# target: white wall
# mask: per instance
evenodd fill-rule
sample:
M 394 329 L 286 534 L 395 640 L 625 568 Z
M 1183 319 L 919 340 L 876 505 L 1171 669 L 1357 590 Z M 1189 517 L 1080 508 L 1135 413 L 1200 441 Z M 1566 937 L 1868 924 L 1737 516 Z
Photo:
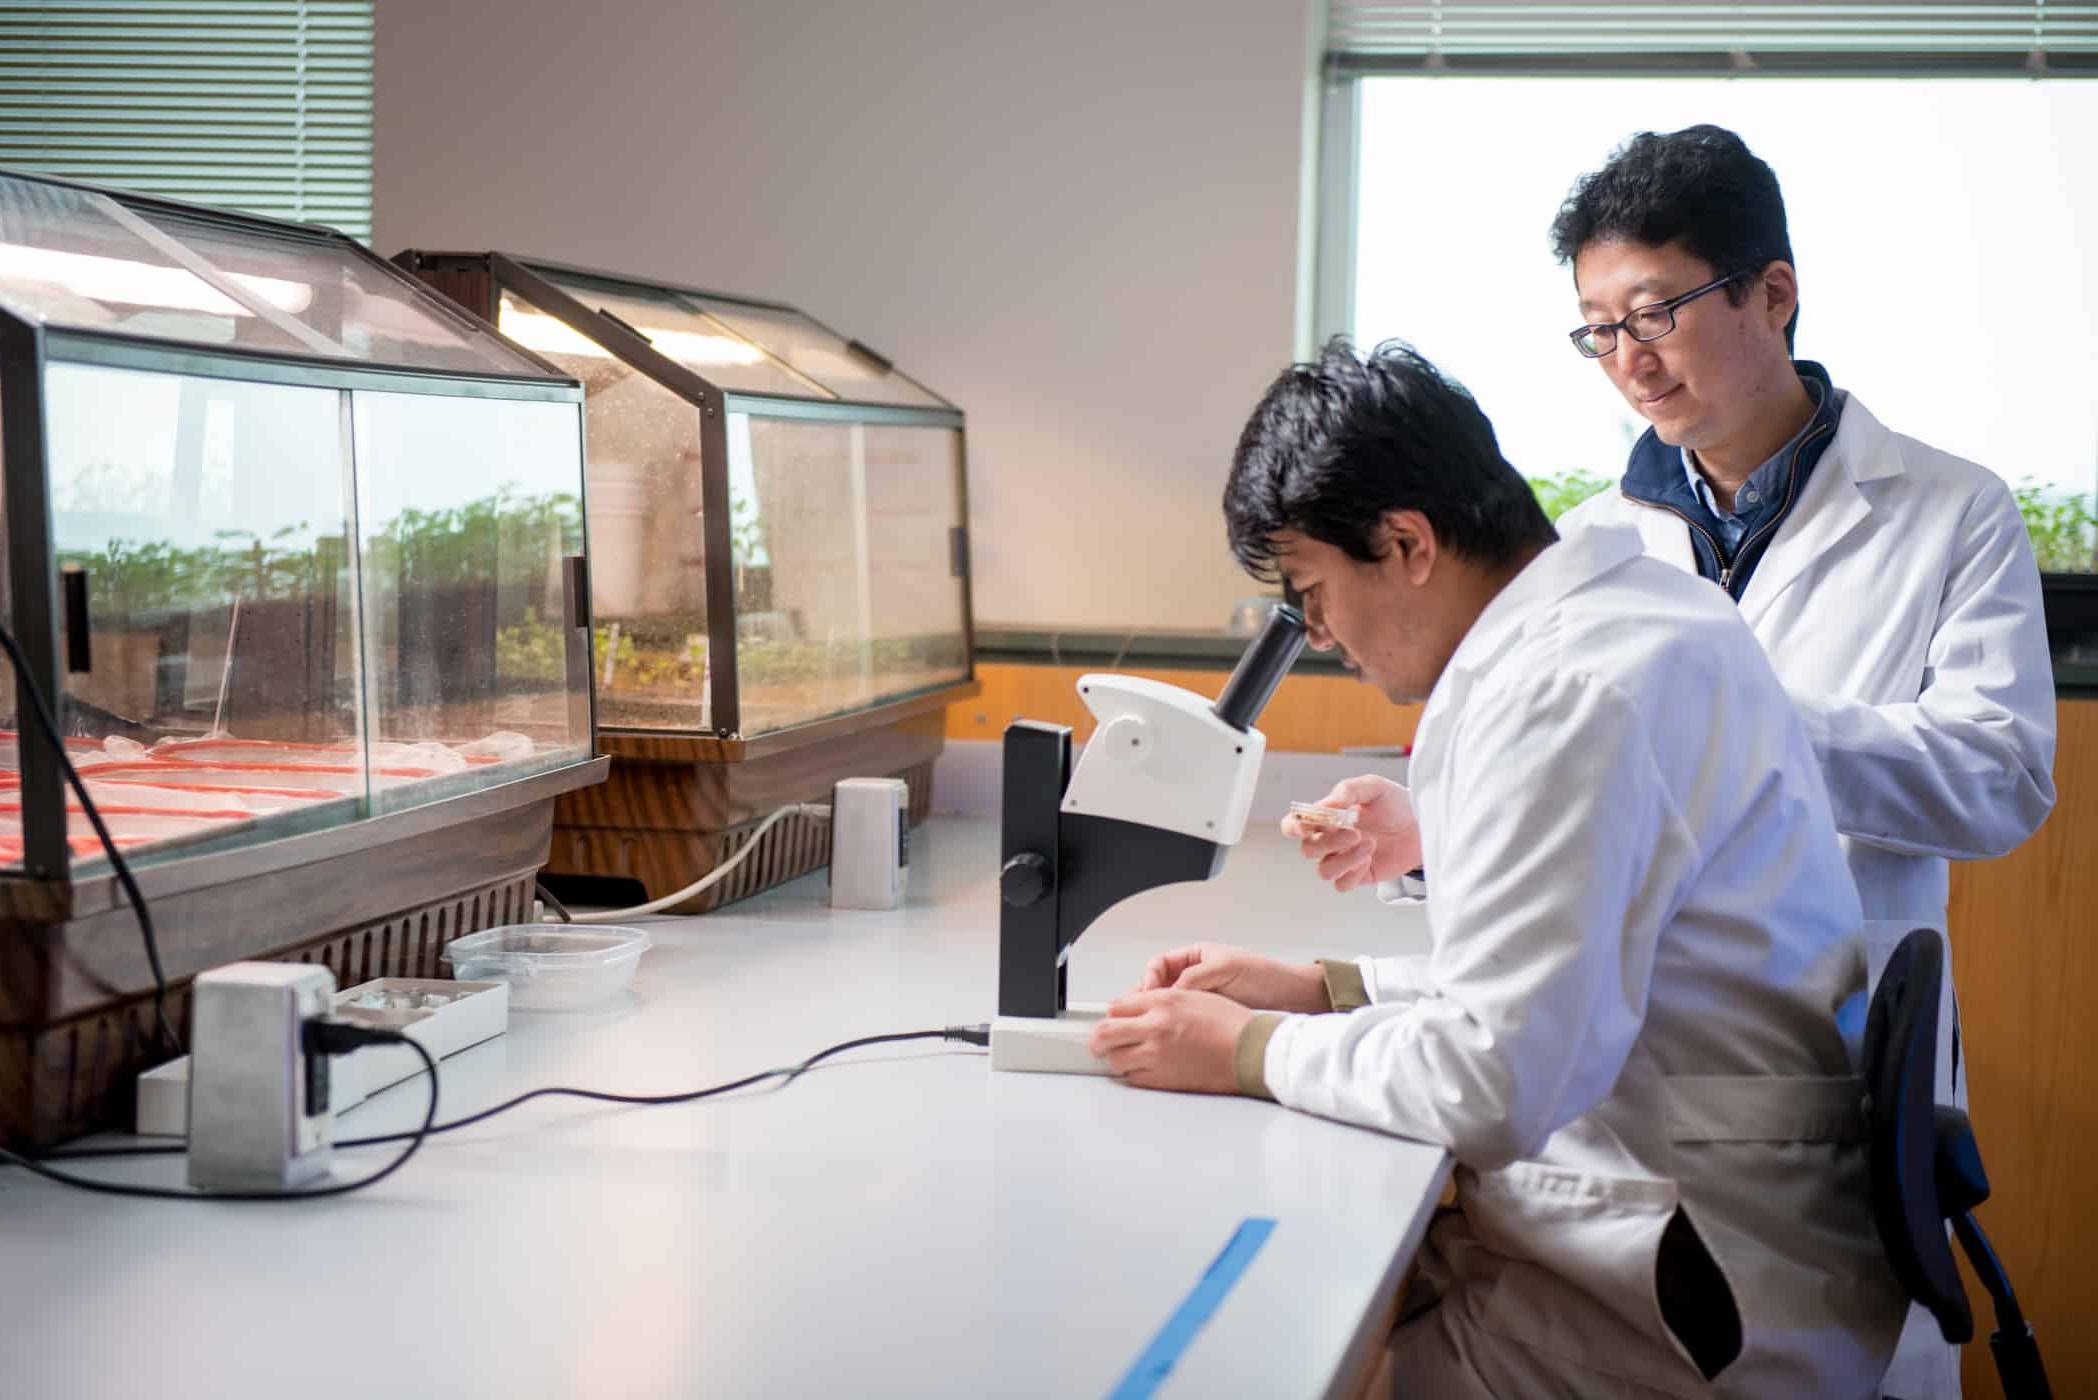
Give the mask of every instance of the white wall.
M 1228 560 L 1217 502 L 1232 445 L 1261 388 L 1291 356 L 1310 0 L 714 0 L 570 0 L 379 0 L 376 31 L 375 243 L 379 250 L 495 247 L 790 301 L 884 353 L 968 411 L 977 618 L 995 623 L 1221 628 L 1233 598 L 1258 590 Z

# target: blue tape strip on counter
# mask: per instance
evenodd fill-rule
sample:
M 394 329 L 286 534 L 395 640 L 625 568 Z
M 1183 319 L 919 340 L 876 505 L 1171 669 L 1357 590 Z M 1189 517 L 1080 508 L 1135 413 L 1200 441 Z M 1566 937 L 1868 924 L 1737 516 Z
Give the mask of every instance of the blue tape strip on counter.
M 1109 1400 L 1148 1400 L 1164 1382 L 1170 1371 L 1230 1292 L 1274 1229 L 1277 1221 L 1267 1218 L 1247 1218 L 1242 1223 L 1187 1296 L 1110 1393 Z

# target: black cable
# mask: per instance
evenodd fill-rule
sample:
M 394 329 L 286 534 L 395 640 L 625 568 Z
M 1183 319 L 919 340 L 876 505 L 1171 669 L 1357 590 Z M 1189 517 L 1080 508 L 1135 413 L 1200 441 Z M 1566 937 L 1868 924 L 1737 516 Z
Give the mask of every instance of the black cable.
M 772 1078 L 783 1078 L 782 1088 L 815 1065 L 832 1056 L 869 1045 L 938 1038 L 947 1041 L 988 1046 L 989 1026 L 979 1024 L 866 1037 L 831 1046 L 790 1067 L 768 1070 L 730 1082 L 695 1091 L 657 1096 L 620 1095 L 607 1092 L 561 1087 L 536 1089 L 479 1113 L 430 1128 L 424 1133 L 402 1133 L 347 1140 L 335 1145 L 344 1148 L 382 1145 L 412 1137 L 435 1136 L 483 1121 L 536 1097 L 567 1096 L 614 1103 L 650 1106 L 692 1102 L 746 1088 Z M 175 1155 L 187 1151 L 186 1143 L 76 1149 L 44 1154 L 42 1161 Z
M 84 811 L 101 842 L 114 871 L 133 907 L 154 981 L 154 1007 L 157 1029 L 171 1052 L 180 1054 L 181 1045 L 167 1018 L 165 1007 L 167 983 L 148 906 L 129 868 L 66 751 L 59 726 L 14 637 L 5 626 L 0 626 L 0 641 L 32 701 L 32 711 L 57 754 L 63 773 L 80 799 Z M 61 812 L 61 827 L 66 823 Z
M 438 1126 L 429 1132 L 432 1136 L 479 1123 L 539 1097 L 561 1096 L 626 1105 L 659 1106 L 693 1102 L 739 1090 L 775 1078 L 782 1078 L 781 1089 L 825 1058 L 853 1049 L 878 1044 L 937 1039 L 988 1045 L 988 1026 L 953 1026 L 945 1028 L 865 1037 L 831 1046 L 792 1066 L 759 1072 L 730 1082 L 698 1090 L 662 1095 L 629 1095 L 567 1087 L 550 1087 L 533 1090 L 476 1114 Z M 390 1134 L 346 1141 L 337 1145 L 345 1147 L 375 1146 L 401 1140 L 411 1134 Z
M 850 1050 L 876 1044 L 933 1038 L 987 1046 L 989 1042 L 988 1026 L 950 1026 L 936 1032 L 928 1031 L 870 1036 L 841 1043 L 817 1052 L 785 1072 L 782 1088 L 822 1061 Z
M 422 1060 L 429 1076 L 430 1090 L 422 1128 L 384 1140 L 412 1139 L 409 1146 L 377 1172 L 350 1182 L 303 1190 L 271 1191 L 200 1191 L 135 1185 L 99 1180 L 54 1170 L 37 1159 L 24 1157 L 0 1147 L 0 1162 L 12 1163 L 53 1182 L 103 1194 L 159 1200 L 251 1201 L 287 1201 L 339 1196 L 377 1184 L 402 1168 L 433 1132 L 439 1101 L 437 1063 L 427 1049 L 414 1040 L 397 1032 L 373 1030 L 341 1023 L 308 1022 L 308 1033 L 322 1027 L 330 1043 L 308 1053 L 339 1054 L 367 1044 L 401 1044 L 412 1048 Z M 159 1148 L 152 1152 L 136 1151 L 120 1155 L 157 1155 Z M 354 1143 L 340 1143 L 339 1148 L 359 1145 Z M 88 1152 L 68 1156 L 95 1155 Z
M 559 917 L 559 921 L 564 924 L 571 924 L 575 922 L 571 913 L 559 899 L 540 881 L 535 881 L 535 889 L 538 897 Z

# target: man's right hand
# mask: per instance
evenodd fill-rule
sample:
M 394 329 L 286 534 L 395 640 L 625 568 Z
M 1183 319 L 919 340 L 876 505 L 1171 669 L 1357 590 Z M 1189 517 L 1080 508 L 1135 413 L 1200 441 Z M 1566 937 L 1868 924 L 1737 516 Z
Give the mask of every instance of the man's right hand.
M 1355 827 L 1310 827 L 1293 814 L 1283 819 L 1283 834 L 1298 839 L 1303 856 L 1316 862 L 1319 877 L 1331 883 L 1336 891 L 1345 892 L 1366 885 L 1395 879 L 1422 867 L 1422 844 L 1419 826 L 1406 790 L 1390 780 L 1371 774 L 1342 781 L 1316 805 L 1339 809 L 1353 808 L 1358 815 Z
M 1152 959 L 1136 991 L 1142 992 L 1165 988 L 1214 992 L 1253 1009 L 1317 1013 L 1333 1010 L 1322 970 L 1315 964 L 1293 965 L 1227 945 L 1198 944 L 1176 949 Z

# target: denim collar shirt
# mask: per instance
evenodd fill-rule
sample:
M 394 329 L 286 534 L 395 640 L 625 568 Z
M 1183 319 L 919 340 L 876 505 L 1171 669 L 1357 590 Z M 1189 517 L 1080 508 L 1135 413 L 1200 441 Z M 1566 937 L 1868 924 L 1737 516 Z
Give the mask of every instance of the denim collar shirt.
M 1815 411 L 1797 433 L 1754 471 L 1735 494 L 1735 511 L 1722 509 L 1689 448 L 1680 449 L 1681 462 L 1690 489 L 1715 520 L 1726 556 L 1730 559 L 1738 552 L 1743 538 L 1755 522 L 1765 514 L 1765 509 L 1781 499 L 1788 465 L 1796 449 L 1818 419 L 1821 406 L 1830 394 L 1835 396 L 1830 405 L 1839 416 L 1847 394 L 1811 374 L 1801 374 L 1801 382 L 1814 400 Z

